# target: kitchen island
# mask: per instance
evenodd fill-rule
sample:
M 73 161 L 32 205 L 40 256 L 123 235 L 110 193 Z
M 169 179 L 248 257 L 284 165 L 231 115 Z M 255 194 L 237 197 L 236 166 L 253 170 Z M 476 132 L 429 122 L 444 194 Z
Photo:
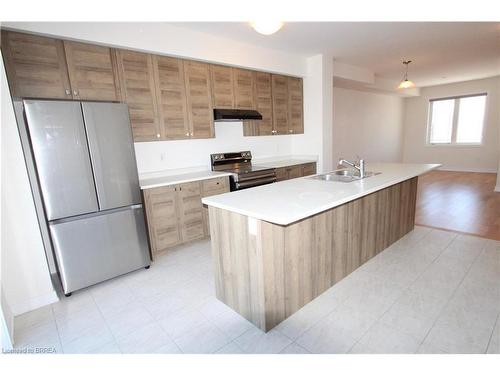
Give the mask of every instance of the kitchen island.
M 268 331 L 340 280 L 413 229 L 418 176 L 438 167 L 438 164 L 400 164 L 379 163 L 367 165 L 367 170 L 381 173 L 364 179 L 347 183 L 327 181 L 306 177 L 215 196 L 204 198 L 202 202 L 208 206 L 217 298 L 263 330 Z

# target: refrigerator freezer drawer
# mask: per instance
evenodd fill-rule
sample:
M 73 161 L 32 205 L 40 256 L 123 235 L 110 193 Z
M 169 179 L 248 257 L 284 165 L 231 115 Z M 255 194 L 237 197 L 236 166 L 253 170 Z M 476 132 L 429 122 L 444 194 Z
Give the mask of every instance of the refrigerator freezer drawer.
M 49 224 L 55 253 L 57 260 L 64 293 L 68 293 L 126 273 L 150 265 L 150 258 L 142 205 L 137 205 L 118 210 L 114 210 L 108 213 L 104 212 L 96 215 L 88 215 L 78 219 L 70 220 L 63 220 Z

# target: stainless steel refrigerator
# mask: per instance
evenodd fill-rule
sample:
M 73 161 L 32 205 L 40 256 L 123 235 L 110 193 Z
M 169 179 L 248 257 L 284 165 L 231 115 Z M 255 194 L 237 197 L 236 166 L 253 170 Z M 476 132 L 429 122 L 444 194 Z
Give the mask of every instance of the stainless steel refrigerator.
M 140 268 L 150 266 L 150 256 L 128 111 L 126 104 L 113 103 L 37 100 L 23 100 L 24 117 L 30 148 L 37 188 L 40 194 L 43 211 L 47 232 L 64 293 L 68 295 L 74 291 Z

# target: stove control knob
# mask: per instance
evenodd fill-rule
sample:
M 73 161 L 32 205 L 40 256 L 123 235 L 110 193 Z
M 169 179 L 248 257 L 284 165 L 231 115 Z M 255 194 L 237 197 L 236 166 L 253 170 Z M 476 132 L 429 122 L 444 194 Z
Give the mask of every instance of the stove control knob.
M 221 155 L 219 156 L 221 160 L 222 159 L 224 158 L 224 155 Z
M 215 155 L 215 160 L 218 160 L 219 158 L 219 156 L 217 155 Z

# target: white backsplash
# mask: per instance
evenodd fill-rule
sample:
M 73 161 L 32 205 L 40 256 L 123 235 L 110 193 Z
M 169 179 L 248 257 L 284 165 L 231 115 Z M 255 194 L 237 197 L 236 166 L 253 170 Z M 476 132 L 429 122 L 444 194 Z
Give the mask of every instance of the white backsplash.
M 224 122 L 215 124 L 216 137 L 211 139 L 202 139 L 135 143 L 135 149 L 139 174 L 173 169 L 197 167 L 210 167 L 210 154 L 221 152 L 233 152 L 250 150 L 255 159 L 292 155 L 291 142 L 293 136 L 271 136 L 243 137 L 242 122 Z

